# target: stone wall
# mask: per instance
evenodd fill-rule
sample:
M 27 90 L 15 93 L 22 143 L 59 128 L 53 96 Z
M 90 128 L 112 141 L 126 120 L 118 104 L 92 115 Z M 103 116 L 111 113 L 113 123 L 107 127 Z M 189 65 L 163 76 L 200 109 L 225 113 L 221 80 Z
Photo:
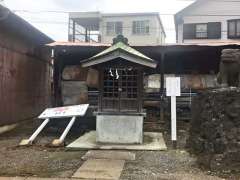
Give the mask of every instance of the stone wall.
M 199 163 L 204 166 L 211 169 L 213 171 L 240 171 L 240 88 L 223 88 L 225 89 L 209 90 L 201 93 L 194 99 L 193 104 L 191 126 L 190 131 L 190 135 L 187 144 L 191 152 L 197 154 Z
M 64 106 L 88 103 L 88 88 L 93 88 L 97 89 L 99 86 L 99 82 L 98 77 L 99 79 L 99 74 L 97 70 L 90 68 L 83 68 L 79 65 L 74 65 L 76 66 L 66 66 L 63 71 L 62 76 L 61 88 L 62 92 L 62 98 L 63 104 Z

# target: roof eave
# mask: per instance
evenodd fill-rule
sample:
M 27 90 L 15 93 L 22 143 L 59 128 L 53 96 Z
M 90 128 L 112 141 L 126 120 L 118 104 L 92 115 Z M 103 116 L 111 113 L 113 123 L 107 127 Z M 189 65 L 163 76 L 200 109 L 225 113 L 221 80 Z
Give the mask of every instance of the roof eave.
M 156 61 L 152 60 L 145 59 L 140 57 L 135 57 L 134 55 L 126 53 L 119 51 L 115 51 L 115 52 L 99 57 L 87 59 L 83 61 L 82 62 L 82 67 L 87 67 L 96 65 L 107 62 L 113 60 L 117 58 L 121 58 L 133 63 L 139 64 L 145 66 L 152 68 L 156 68 L 157 66 L 157 65 Z
M 129 52 L 124 49 L 120 48 L 116 48 L 118 49 L 114 49 L 114 50 L 107 53 L 106 53 L 99 55 L 94 56 L 90 58 L 89 59 L 89 60 L 93 60 L 97 58 L 99 58 L 112 53 L 119 52 L 120 54 L 120 52 L 128 54 L 136 57 L 137 58 L 143 59 L 149 61 L 154 61 L 154 60 L 150 58 L 145 56 L 146 55 L 141 54 L 144 56 L 138 56 L 137 54 L 133 54 Z
M 44 45 L 48 43 L 52 43 L 54 40 L 36 28 L 28 22 L 19 16 L 14 13 L 10 10 L 4 6 L 0 5 L 0 10 L 2 11 L 6 11 L 7 13 L 6 17 L 3 19 L 1 19 L 0 23 L 6 27 L 9 28 L 14 29 L 12 30 L 16 29 L 16 33 L 21 33 L 26 37 L 32 40 L 37 41 L 42 45 Z M 28 32 L 30 31 L 31 33 Z

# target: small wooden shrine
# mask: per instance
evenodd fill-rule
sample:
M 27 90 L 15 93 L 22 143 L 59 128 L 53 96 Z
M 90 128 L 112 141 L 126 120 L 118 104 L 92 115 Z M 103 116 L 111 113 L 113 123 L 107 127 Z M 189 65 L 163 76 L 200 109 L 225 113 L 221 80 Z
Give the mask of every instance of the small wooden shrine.
M 100 142 L 123 143 L 140 143 L 142 142 L 144 110 L 143 109 L 142 93 L 143 89 L 143 74 L 145 69 L 150 68 L 156 68 L 157 64 L 155 61 L 129 46 L 127 38 L 124 38 L 121 34 L 118 37 L 114 38 L 112 46 L 96 55 L 82 62 L 82 67 L 91 67 L 97 69 L 99 72 L 99 79 L 100 85 L 99 92 L 99 100 L 97 116 L 97 140 Z

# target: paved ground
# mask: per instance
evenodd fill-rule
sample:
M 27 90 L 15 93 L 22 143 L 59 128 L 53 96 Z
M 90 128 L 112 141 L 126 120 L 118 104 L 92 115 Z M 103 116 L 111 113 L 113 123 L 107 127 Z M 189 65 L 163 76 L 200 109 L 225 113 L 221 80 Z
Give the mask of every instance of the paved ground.
M 0 180 L 71 180 L 71 178 L 43 178 L 29 177 L 0 177 Z
M 40 177 L 60 179 L 61 178 L 70 178 L 79 168 L 84 162 L 81 158 L 87 151 L 75 151 L 71 152 L 67 151 L 63 148 L 55 148 L 49 147 L 49 143 L 54 139 L 60 135 L 59 131 L 55 129 L 50 129 L 42 133 L 35 145 L 28 147 L 19 147 L 17 146 L 21 139 L 26 138 L 30 135 L 39 123 L 30 121 L 19 127 L 12 132 L 0 135 L 0 176 L 4 177 L 0 179 L 9 180 L 4 176 L 9 177 L 21 176 L 24 177 L 33 177 L 35 178 Z M 230 180 L 240 180 L 240 175 L 235 175 L 230 173 L 226 174 L 216 174 L 200 168 L 197 164 L 195 157 L 190 155 L 184 148 L 185 142 L 187 136 L 186 125 L 182 125 L 183 129 L 180 128 L 178 133 L 179 137 L 179 150 L 175 150 L 171 149 L 170 142 L 166 141 L 167 145 L 170 147 L 168 151 L 163 152 L 143 151 L 130 151 L 136 154 L 135 161 L 130 161 L 126 160 L 120 179 L 123 180 L 142 180 L 140 179 L 149 180 L 201 180 L 213 180 L 218 180 L 220 176 Z M 82 132 L 75 131 L 75 133 L 71 132 L 70 136 L 67 137 L 67 144 L 79 137 Z M 169 140 L 169 134 L 165 132 L 164 137 Z M 20 178 L 20 180 L 24 180 L 27 178 Z
M 189 174 L 170 174 L 168 175 L 162 175 L 155 178 L 154 180 L 223 180 L 219 178 L 215 178 L 210 176 L 199 176 L 197 177 L 193 175 Z M 42 178 L 37 178 L 31 177 L 27 178 L 21 177 L 0 177 L 0 180 L 78 180 L 75 178 Z M 144 178 L 146 177 L 139 176 L 137 180 L 149 180 Z M 97 180 L 95 179 L 83 179 L 86 180 Z M 100 179 L 103 180 L 108 180 L 106 179 Z

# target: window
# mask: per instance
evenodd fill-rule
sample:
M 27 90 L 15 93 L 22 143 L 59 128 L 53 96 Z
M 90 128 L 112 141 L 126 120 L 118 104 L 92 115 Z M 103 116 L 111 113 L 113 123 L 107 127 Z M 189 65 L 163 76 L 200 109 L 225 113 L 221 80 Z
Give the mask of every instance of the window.
M 231 38 L 240 38 L 240 19 L 236 19 L 238 20 L 232 20 L 228 21 L 228 37 Z
M 122 22 L 107 22 L 107 30 L 106 34 L 112 36 L 118 35 L 122 34 Z
M 207 26 L 208 28 L 207 24 L 196 24 L 196 33 L 195 31 L 196 35 L 195 34 L 196 38 L 207 38 L 208 37 L 208 33 L 207 28 L 208 30 Z
M 188 24 L 184 24 L 183 27 L 183 39 L 220 39 L 222 34 L 221 31 L 221 22 L 210 22 L 206 23 L 201 23 L 193 24 L 195 23 Z
M 143 21 L 133 21 L 133 25 L 132 30 L 133 34 L 140 35 L 149 34 L 149 28 L 150 30 L 149 24 L 149 20 L 145 20 Z

